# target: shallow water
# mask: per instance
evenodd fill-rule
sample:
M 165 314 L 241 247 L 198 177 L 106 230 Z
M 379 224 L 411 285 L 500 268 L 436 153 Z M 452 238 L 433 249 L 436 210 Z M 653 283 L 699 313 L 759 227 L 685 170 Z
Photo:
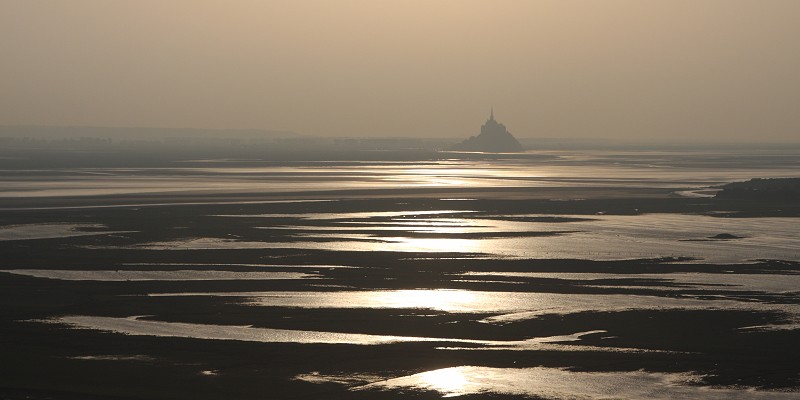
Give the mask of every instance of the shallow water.
M 329 265 L 307 264 L 270 264 L 248 263 L 162 263 L 156 263 L 139 262 L 135 263 L 122 263 L 126 266 L 153 266 L 172 267 L 176 266 L 183 267 L 245 267 L 275 269 L 320 269 L 324 270 L 337 269 L 349 269 L 358 268 L 358 267 L 342 265 Z
M 630 216 L 612 215 L 595 215 L 590 221 L 546 222 L 527 222 L 485 218 L 462 218 L 442 217 L 408 218 L 396 217 L 386 221 L 375 221 L 365 218 L 333 226 L 319 226 L 302 224 L 273 227 L 268 229 L 287 230 L 293 240 L 281 242 L 253 241 L 213 238 L 196 238 L 167 242 L 143 243 L 140 248 L 172 250 L 280 248 L 344 251 L 449 252 L 478 253 L 507 258 L 571 258 L 604 260 L 663 257 L 690 257 L 717 263 L 739 263 L 762 259 L 800 260 L 800 243 L 797 239 L 797 222 L 795 218 L 721 218 L 701 215 L 671 214 L 660 213 Z M 302 220 L 327 220 L 348 218 L 348 214 L 317 214 L 295 214 Z M 731 240 L 715 240 L 709 238 L 720 233 L 731 233 L 741 238 Z M 393 232 L 391 236 L 375 235 L 375 231 Z M 558 215 L 563 218 L 578 219 L 576 215 Z M 498 235 L 509 235 L 513 237 L 494 237 Z M 432 238 L 423 234 L 436 234 Z
M 751 263 L 756 259 L 800 260 L 796 218 L 737 218 L 709 197 L 712 185 L 755 177 L 793 176 L 800 165 L 799 158 L 724 154 L 553 152 L 521 159 L 421 161 L 417 162 L 279 163 L 229 160 L 218 165 L 190 161 L 177 168 L 100 168 L 10 172 L 0 178 L 0 201 L 22 212 L 2 215 L 8 226 L 0 227 L 0 242 L 15 258 L 4 263 L 0 276 L 6 290 L 16 291 L 10 315 L 34 315 L 4 322 L 31 337 L 41 354 L 20 353 L 21 365 L 48 362 L 58 353 L 66 371 L 101 363 L 135 375 L 142 363 L 224 386 L 234 382 L 261 388 L 275 370 L 287 372 L 274 387 L 297 385 L 297 396 L 315 397 L 314 383 L 342 384 L 337 396 L 402 397 L 491 395 L 562 399 L 651 398 L 798 398 L 797 394 L 702 386 L 719 381 L 797 389 L 793 358 L 800 329 L 800 276 L 794 263 Z M 71 240 L 16 242 L 20 240 L 108 234 L 114 228 L 137 234 Z M 91 386 L 93 375 L 87 373 L 68 385 Z M 683 265 L 661 260 L 614 262 L 675 256 Z M 30 221 L 72 221 L 76 224 L 26 224 Z M 561 368 L 497 368 L 493 367 L 547 365 Z M 753 208 L 753 214 L 794 215 Z M 741 238 L 725 240 L 711 238 L 724 232 Z M 293 356 L 273 359 L 273 352 L 286 350 Z M 664 212 L 634 215 L 639 208 Z M 681 375 L 643 371 L 682 370 Z M 171 344 L 180 343 L 187 352 L 175 351 Z M 61 325 L 62 330 L 31 321 Z
M 509 323 L 552 314 L 568 314 L 584 312 L 614 312 L 634 310 L 706 310 L 715 309 L 764 311 L 785 314 L 796 320 L 800 320 L 800 307 L 792 304 L 779 304 L 723 299 L 704 299 L 685 297 L 670 297 L 610 294 L 589 294 L 479 291 L 447 289 L 431 290 L 407 290 L 338 291 L 330 292 L 231 292 L 205 293 L 197 292 L 175 293 L 150 293 L 149 296 L 162 297 L 201 296 L 246 297 L 251 305 L 266 307 L 318 308 L 343 309 L 423 309 L 451 313 L 496 314 L 481 320 L 488 323 Z
M 293 272 L 271 272 L 253 271 L 249 272 L 201 270 L 150 271 L 120 270 L 94 270 L 90 271 L 82 270 L 50 270 L 28 269 L 17 269 L 13 270 L 0 270 L 0 273 L 7 273 L 42 278 L 75 281 L 181 281 L 204 280 L 275 280 L 319 278 L 318 274 L 313 274 Z
M 48 323 L 64 324 L 83 329 L 91 329 L 132 335 L 187 338 L 213 340 L 230 340 L 250 342 L 276 343 L 324 344 L 377 345 L 405 342 L 427 342 L 476 345 L 505 350 L 558 349 L 562 351 L 572 349 L 567 346 L 560 346 L 554 343 L 579 341 L 581 336 L 605 331 L 582 332 L 569 335 L 502 341 L 429 337 L 398 336 L 282 329 L 259 328 L 248 326 L 215 325 L 145 320 L 138 317 L 125 318 L 92 316 L 66 316 L 44 321 Z M 633 351 L 634 349 L 597 348 L 591 346 L 577 346 L 575 350 L 586 351 L 598 350 L 603 351 Z
M 369 219 L 377 217 L 404 217 L 431 216 L 447 214 L 452 214 L 473 213 L 477 211 L 469 210 L 428 210 L 426 211 L 412 210 L 406 211 L 357 212 L 337 213 L 306 213 L 298 214 L 294 213 L 274 214 L 230 214 L 214 215 L 219 217 L 248 218 L 265 218 L 294 217 L 304 219 L 324 220 L 337 219 Z
M 772 293 L 784 293 L 800 291 L 800 274 L 782 274 L 684 273 L 642 274 L 637 273 L 627 274 L 595 273 L 552 273 L 530 272 L 468 272 L 460 275 L 472 278 L 495 278 L 500 277 L 511 278 L 550 279 L 584 281 L 591 285 L 593 281 L 605 281 L 599 286 L 606 287 L 639 287 L 656 288 L 660 290 L 683 290 L 689 288 L 707 291 L 752 291 Z M 631 280 L 648 281 L 646 286 L 642 284 L 638 286 L 632 285 Z
M 459 366 L 428 371 L 416 374 L 387 379 L 353 387 L 352 390 L 363 391 L 412 390 L 437 392 L 445 397 L 494 393 L 548 399 L 741 399 L 796 399 L 798 394 L 769 391 L 740 390 L 723 388 L 713 388 L 690 385 L 698 379 L 693 374 L 677 374 L 638 372 L 574 372 L 562 369 L 550 368 L 496 368 L 473 366 Z M 313 377 L 318 382 L 323 381 L 324 377 Z M 296 377 L 302 380 L 305 376 Z
M 283 165 L 267 162 L 260 166 L 243 166 L 230 163 L 217 167 L 202 165 L 174 168 L 69 168 L 46 171 L 40 170 L 14 170 L 14 179 L 3 179 L 0 170 L 0 197 L 40 197 L 192 192 L 225 192 L 272 193 L 351 189 L 537 187 L 618 187 L 631 186 L 700 188 L 715 184 L 752 178 L 754 168 L 760 177 L 794 176 L 798 162 L 782 157 L 783 163 L 776 163 L 775 152 L 742 155 L 722 152 L 613 152 L 530 152 L 527 157 L 520 159 L 450 160 L 399 162 L 359 162 L 332 164 L 309 162 Z
M 100 230 L 106 227 L 100 224 L 74 224 L 61 223 L 57 224 L 27 224 L 4 226 L 0 226 L 0 241 L 46 239 L 72 237 L 101 235 L 123 233 L 128 233 L 131 231 L 118 231 Z M 90 230 L 80 230 L 82 229 L 92 229 Z

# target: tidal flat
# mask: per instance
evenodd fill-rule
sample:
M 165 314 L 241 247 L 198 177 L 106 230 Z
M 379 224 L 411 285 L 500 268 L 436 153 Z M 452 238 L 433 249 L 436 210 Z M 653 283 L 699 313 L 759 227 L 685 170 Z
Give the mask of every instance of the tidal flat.
M 337 162 L 175 162 L 157 166 L 64 168 L 6 173 L 0 195 L 0 341 L 0 399 L 200 399 L 545 398 L 800 398 L 800 238 L 796 227 L 800 209 L 797 202 L 696 196 L 728 182 L 756 177 L 792 176 L 800 165 L 797 156 L 755 158 L 751 155 L 617 154 L 584 152 L 464 159 Z

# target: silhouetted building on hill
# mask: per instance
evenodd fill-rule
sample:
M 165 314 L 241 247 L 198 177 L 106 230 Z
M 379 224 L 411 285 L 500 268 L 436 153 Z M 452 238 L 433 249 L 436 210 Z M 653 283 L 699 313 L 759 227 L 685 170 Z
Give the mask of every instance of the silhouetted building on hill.
M 506 128 L 505 126 L 494 119 L 493 111 L 492 109 L 489 119 L 482 125 L 480 134 L 477 136 L 473 136 L 454 146 L 452 150 L 463 151 L 494 152 L 518 152 L 523 150 L 522 146 Z

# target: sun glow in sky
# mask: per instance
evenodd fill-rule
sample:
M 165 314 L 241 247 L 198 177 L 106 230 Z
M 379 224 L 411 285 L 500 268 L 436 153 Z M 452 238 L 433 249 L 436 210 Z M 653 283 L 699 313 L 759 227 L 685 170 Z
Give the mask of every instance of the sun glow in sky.
M 800 78 L 800 53 L 798 49 L 800 2 L 789 0 L 574 1 L 570 0 L 427 1 L 319 0 L 281 1 L 151 0 L 129 1 L 83 0 L 8 0 L 0 3 L 0 88 L 0 124 L 132 126 L 281 129 L 319 135 L 461 137 L 474 135 L 493 104 L 498 117 L 518 137 L 566 137 L 652 139 L 675 138 L 713 140 L 795 140 L 800 126 Z

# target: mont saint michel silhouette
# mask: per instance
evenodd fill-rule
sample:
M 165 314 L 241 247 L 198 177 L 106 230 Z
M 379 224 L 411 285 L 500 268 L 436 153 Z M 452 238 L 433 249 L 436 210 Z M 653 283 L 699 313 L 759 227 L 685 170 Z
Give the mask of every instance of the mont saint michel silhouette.
M 480 134 L 477 136 L 473 136 L 454 146 L 452 150 L 463 151 L 494 152 L 516 152 L 524 150 L 521 145 L 507 129 L 503 124 L 496 121 L 492 109 L 488 120 L 482 125 Z

